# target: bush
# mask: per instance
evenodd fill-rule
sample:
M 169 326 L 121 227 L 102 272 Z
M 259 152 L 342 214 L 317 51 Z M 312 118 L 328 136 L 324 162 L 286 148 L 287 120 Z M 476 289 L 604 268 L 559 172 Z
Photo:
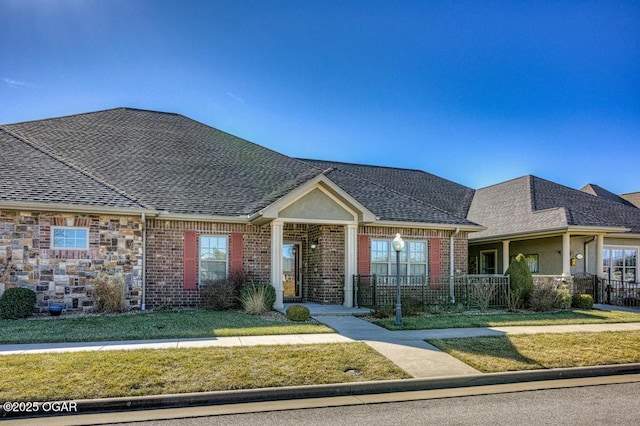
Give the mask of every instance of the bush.
M 541 284 L 536 287 L 533 292 L 531 298 L 530 305 L 531 309 L 535 311 L 542 312 L 551 311 L 555 304 L 557 296 L 557 292 L 555 288 L 552 284 Z
M 591 309 L 593 306 L 593 297 L 588 294 L 574 294 L 572 300 L 572 307 L 579 309 Z
M 225 279 L 213 281 L 204 281 L 201 286 L 200 292 L 204 307 L 207 309 L 218 310 L 228 310 L 238 307 L 238 299 L 240 294 L 240 290 L 244 283 L 245 279 L 243 273 L 233 273 Z
M 307 321 L 310 317 L 310 312 L 308 308 L 304 306 L 300 305 L 292 305 L 287 308 L 286 313 L 287 318 L 293 321 Z
M 34 310 L 34 306 L 37 300 L 36 293 L 31 290 L 26 288 L 15 287 L 6 289 L 0 299 L 0 317 L 7 319 L 16 319 L 25 318 L 32 315 Z
M 504 275 L 510 276 L 510 286 L 512 291 L 519 296 L 518 306 L 529 307 L 531 302 L 531 297 L 534 290 L 534 285 L 533 280 L 526 257 L 521 253 L 514 258 Z
M 96 303 L 96 310 L 103 313 L 118 312 L 123 312 L 125 309 L 125 284 L 123 276 L 119 274 L 113 275 L 105 273 L 100 273 L 93 282 L 93 292 Z
M 563 310 L 571 308 L 572 304 L 572 297 L 568 289 L 565 285 L 563 285 L 556 290 L 556 297 L 554 307 L 558 309 L 563 309 Z
M 243 286 L 240 293 L 240 301 L 245 312 L 254 315 L 259 315 L 267 312 L 273 309 L 273 305 L 275 302 L 276 296 L 274 287 L 268 284 L 253 283 Z

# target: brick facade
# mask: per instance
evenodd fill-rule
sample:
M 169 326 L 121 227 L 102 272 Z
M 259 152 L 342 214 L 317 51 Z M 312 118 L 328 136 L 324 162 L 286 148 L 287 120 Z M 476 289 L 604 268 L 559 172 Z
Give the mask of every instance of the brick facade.
M 369 242 L 373 239 L 381 239 L 392 240 L 398 232 L 405 241 L 426 241 L 428 246 L 429 266 L 428 275 L 436 275 L 434 270 L 437 269 L 440 276 L 448 276 L 450 273 L 450 238 L 453 233 L 454 249 L 454 275 L 466 274 L 468 265 L 468 232 L 460 232 L 456 233 L 450 230 L 439 230 L 416 228 L 401 228 L 370 226 L 360 226 L 358 230 L 358 235 L 365 235 L 369 236 Z M 439 254 L 438 259 L 432 259 L 432 254 L 438 251 L 433 249 L 435 244 L 439 244 Z
M 9 287 L 25 287 L 37 292 L 37 310 L 45 311 L 50 303 L 63 303 L 68 310 L 94 310 L 94 302 L 91 292 L 93 279 L 101 272 L 123 275 L 126 284 L 125 293 L 127 308 L 140 308 L 142 293 L 142 226 L 140 216 L 85 215 L 74 213 L 0 211 L 0 292 Z M 67 250 L 51 249 L 51 230 L 53 226 L 89 228 L 89 250 Z
M 146 223 L 146 273 L 145 302 L 142 301 L 143 230 L 140 217 L 2 211 L 0 215 L 0 291 L 10 286 L 23 286 L 33 289 L 38 294 L 38 309 L 45 310 L 49 303 L 64 303 L 67 309 L 90 310 L 95 307 L 91 292 L 91 281 L 102 271 L 124 275 L 127 286 L 127 303 L 130 308 L 140 308 L 144 302 L 147 309 L 166 307 L 196 307 L 201 305 L 201 297 L 198 285 L 191 289 L 184 288 L 184 231 L 195 231 L 198 237 L 219 235 L 228 237 L 233 233 L 240 233 L 241 239 L 229 239 L 228 253 L 235 249 L 232 244 L 242 241 L 242 271 L 255 281 L 270 283 L 271 265 L 271 229 L 269 225 L 257 226 L 246 224 L 149 219 Z M 345 226 L 325 225 L 284 223 L 282 241 L 299 243 L 301 252 L 302 300 L 324 304 L 342 304 L 344 300 L 345 260 Z M 430 261 L 439 268 L 442 275 L 449 275 L 451 231 L 360 226 L 357 233 L 372 239 L 392 239 L 399 231 L 405 240 L 428 241 L 429 253 L 437 253 L 433 244 L 439 244 L 439 257 Z M 89 228 L 89 250 L 51 250 L 51 226 L 72 226 Z M 467 233 L 461 232 L 454 236 L 455 273 L 465 273 L 467 264 Z M 317 243 L 316 249 L 311 248 L 311 242 Z

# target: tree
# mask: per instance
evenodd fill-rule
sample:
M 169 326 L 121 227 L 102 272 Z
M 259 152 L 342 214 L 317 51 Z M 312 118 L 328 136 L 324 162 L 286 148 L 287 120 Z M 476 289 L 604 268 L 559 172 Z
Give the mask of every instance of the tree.
M 534 290 L 534 284 L 531 272 L 525 256 L 521 253 L 519 253 L 510 264 L 505 274 L 510 277 L 510 285 L 511 291 L 515 294 L 519 301 L 518 304 L 526 308 L 530 306 L 532 294 Z

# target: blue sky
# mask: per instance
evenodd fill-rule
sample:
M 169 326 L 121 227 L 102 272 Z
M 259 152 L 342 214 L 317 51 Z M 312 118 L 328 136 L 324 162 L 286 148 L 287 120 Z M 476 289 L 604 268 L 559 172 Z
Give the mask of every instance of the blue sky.
M 0 0 L 0 53 L 0 123 L 10 123 L 125 106 L 178 113 L 291 156 L 420 169 L 476 189 L 530 173 L 577 189 L 590 182 L 620 194 L 640 190 L 640 1 L 345 1 L 317 0 L 284 1 Z

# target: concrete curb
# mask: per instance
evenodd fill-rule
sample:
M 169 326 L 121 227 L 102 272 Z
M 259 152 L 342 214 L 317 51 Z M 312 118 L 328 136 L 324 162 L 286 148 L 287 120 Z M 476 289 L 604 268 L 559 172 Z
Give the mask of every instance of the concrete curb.
M 273 388 L 208 392 L 134 397 L 126 397 L 82 400 L 73 401 L 77 408 L 75 413 L 61 413 L 59 415 L 104 413 L 122 411 L 180 408 L 195 406 L 233 404 L 286 400 L 390 393 L 494 385 L 564 379 L 569 379 L 630 374 L 640 374 L 640 363 L 617 365 L 522 371 L 432 378 L 366 382 Z M 6 412 L 2 409 L 0 418 L 17 418 L 42 417 L 43 413 L 15 412 Z

